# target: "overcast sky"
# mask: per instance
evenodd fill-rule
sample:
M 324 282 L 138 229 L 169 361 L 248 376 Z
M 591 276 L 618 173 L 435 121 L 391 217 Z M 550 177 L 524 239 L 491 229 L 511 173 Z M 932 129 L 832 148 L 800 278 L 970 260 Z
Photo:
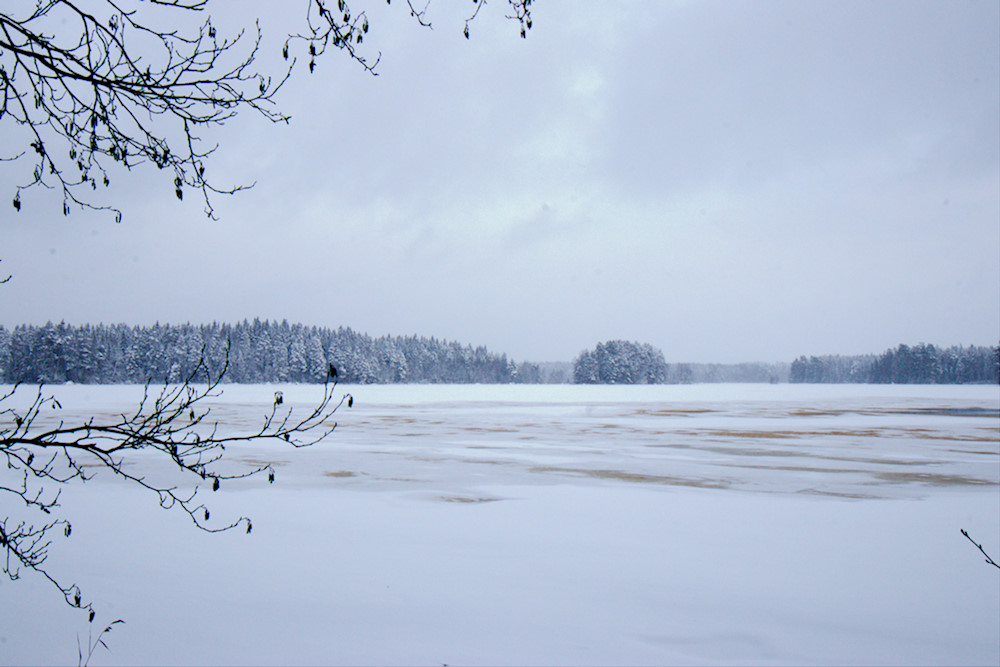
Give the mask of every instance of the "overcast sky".
M 4 204 L 0 269 L 14 278 L 0 289 L 0 323 L 229 322 L 258 317 L 395 335 L 418 334 L 485 346 L 521 361 L 568 360 L 602 340 L 624 337 L 662 348 L 668 361 L 789 361 L 801 354 L 880 352 L 899 343 L 997 344 L 1000 333 L 1000 2 L 711 2 L 538 0 L 526 41 L 495 0 L 482 11 L 466 41 L 454 2 L 434 0 L 428 9 L 433 31 L 409 20 L 404 3 L 371 2 L 371 30 L 364 46 L 383 53 L 376 78 L 336 54 L 324 57 L 311 77 L 301 63 L 278 101 L 293 122 L 277 127 L 248 114 L 212 135 L 222 146 L 209 168 L 220 184 L 258 182 L 253 190 L 215 201 L 220 221 L 206 220 L 196 196 L 176 201 L 170 176 L 151 168 L 112 178 L 125 220 L 77 210 L 63 218 L 60 199 L 25 194 L 21 213 Z M 280 39 L 302 18 L 287 11 L 295 2 L 260 2 L 262 26 L 270 40 L 263 68 L 280 71 Z M 246 19 L 244 11 L 215 19 L 221 31 L 232 32 Z M 17 171 L 0 165 L 6 197 Z M 233 8 L 215 0 L 216 12 Z

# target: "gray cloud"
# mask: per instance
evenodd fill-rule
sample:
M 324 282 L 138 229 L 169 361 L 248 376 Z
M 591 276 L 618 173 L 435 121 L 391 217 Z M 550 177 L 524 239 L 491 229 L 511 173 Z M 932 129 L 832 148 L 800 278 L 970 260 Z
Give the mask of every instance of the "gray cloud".
M 1000 337 L 1000 53 L 996 3 L 790 2 L 746 3 L 626 3 L 609 14 L 605 2 L 540 2 L 531 35 L 524 41 L 491 3 L 466 42 L 461 36 L 462 16 L 444 3 L 431 5 L 435 30 L 418 29 L 397 7 L 373 3 L 371 45 L 384 52 L 379 77 L 370 77 L 348 62 L 325 57 L 312 77 L 299 70 L 280 99 L 294 120 L 287 128 L 244 116 L 223 127 L 214 172 L 229 183 L 259 181 L 253 190 L 218 202 L 219 222 L 204 221 L 197 201 L 178 203 L 159 173 L 138 173 L 117 191 L 127 206 L 123 224 L 76 212 L 66 219 L 33 200 L 30 214 L 6 214 L 2 267 L 17 279 L 0 293 L 3 324 L 52 319 L 144 322 L 271 317 L 392 334 L 419 333 L 484 344 L 522 359 L 567 359 L 601 339 L 623 337 L 654 343 L 673 361 L 786 360 L 803 353 L 879 351 L 898 342 L 989 343 Z M 299 20 L 263 3 L 264 29 L 280 34 Z

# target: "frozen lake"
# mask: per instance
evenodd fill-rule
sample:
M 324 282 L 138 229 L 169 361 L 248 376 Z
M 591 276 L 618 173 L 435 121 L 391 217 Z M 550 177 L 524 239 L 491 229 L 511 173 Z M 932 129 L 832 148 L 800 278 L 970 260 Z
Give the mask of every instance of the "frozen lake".
M 355 396 L 355 407 L 338 412 L 339 429 L 324 443 L 300 451 L 272 441 L 227 450 L 232 466 L 274 462 L 278 480 L 231 482 L 211 498 L 214 517 L 252 516 L 254 533 L 202 534 L 181 514 L 159 510 L 155 498 L 107 477 L 63 493 L 74 535 L 53 545 L 49 569 L 74 576 L 100 613 L 94 625 L 125 618 L 91 664 L 732 664 L 1000 664 L 1000 571 L 988 565 L 958 531 L 965 527 L 995 558 L 1000 554 L 1000 388 L 993 386 L 747 385 L 639 386 L 476 386 L 390 385 L 337 388 Z M 77 636 L 86 642 L 87 622 L 47 586 L 25 574 L 19 583 L 0 582 L 0 663 L 76 663 Z M 277 388 L 298 411 L 320 396 L 316 386 L 226 386 L 213 411 L 231 428 L 257 427 Z M 54 387 L 67 419 L 129 410 L 142 391 L 136 387 Z

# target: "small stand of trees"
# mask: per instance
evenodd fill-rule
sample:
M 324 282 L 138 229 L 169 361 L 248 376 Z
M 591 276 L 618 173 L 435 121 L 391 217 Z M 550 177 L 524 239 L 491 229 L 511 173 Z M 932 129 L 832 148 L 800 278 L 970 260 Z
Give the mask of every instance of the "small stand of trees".
M 760 363 L 722 364 L 684 363 L 666 364 L 662 351 L 648 344 L 618 340 L 598 343 L 595 349 L 582 352 L 573 362 L 572 381 L 578 384 L 682 384 L 705 383 L 774 383 L 787 380 L 789 364 L 785 363 Z
M 667 382 L 668 368 L 662 352 L 650 345 L 621 340 L 614 340 L 597 344 L 596 349 L 583 351 L 574 361 L 573 378 L 576 384 L 661 384 Z

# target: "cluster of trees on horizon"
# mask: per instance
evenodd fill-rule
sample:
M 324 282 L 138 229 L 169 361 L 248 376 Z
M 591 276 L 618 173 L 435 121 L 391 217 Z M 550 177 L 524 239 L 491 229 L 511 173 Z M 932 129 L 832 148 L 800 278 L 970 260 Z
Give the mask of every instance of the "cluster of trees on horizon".
M 609 340 L 581 353 L 571 362 L 519 363 L 485 348 L 419 336 L 383 336 L 378 338 L 346 328 L 332 329 L 256 319 L 235 324 L 130 326 L 125 324 L 72 326 L 67 324 L 21 325 L 9 330 L 0 325 L 0 382 L 98 384 L 201 381 L 225 372 L 224 381 L 235 383 L 323 382 L 331 364 L 338 370 L 338 380 L 349 383 L 480 383 L 677 384 L 721 382 L 866 383 L 1000 383 L 1000 345 L 940 348 L 922 343 L 912 347 L 902 344 L 879 355 L 801 357 L 790 363 L 749 363 L 735 364 L 667 363 L 662 351 L 648 344 L 622 340 Z
M 940 348 L 930 344 L 921 343 L 913 347 L 902 344 L 879 355 L 867 355 L 845 356 L 835 355 L 800 357 L 791 364 L 789 381 L 801 383 L 862 383 L 885 384 L 943 384 L 1000 383 L 1000 346 L 956 346 Z
M 790 364 L 755 363 L 730 365 L 716 364 L 667 364 L 661 351 L 647 344 L 616 340 L 597 344 L 596 349 L 583 351 L 573 362 L 573 381 L 577 383 L 620 384 L 721 382 L 861 383 L 880 384 L 1000 384 L 1000 346 L 956 346 L 941 348 L 922 343 L 912 347 L 903 343 L 878 355 L 840 356 L 836 355 L 800 357 Z
M 621 340 L 614 340 L 597 344 L 596 349 L 583 351 L 574 361 L 573 382 L 579 384 L 663 384 L 667 382 L 669 371 L 662 351 L 650 345 Z
M 572 366 L 572 382 L 579 384 L 682 384 L 705 383 L 769 383 L 788 382 L 790 365 L 782 362 L 772 363 L 755 362 L 734 364 L 684 363 L 667 364 L 661 350 L 647 344 L 621 340 L 614 340 L 600 343 L 592 350 L 586 350 L 576 357 Z

